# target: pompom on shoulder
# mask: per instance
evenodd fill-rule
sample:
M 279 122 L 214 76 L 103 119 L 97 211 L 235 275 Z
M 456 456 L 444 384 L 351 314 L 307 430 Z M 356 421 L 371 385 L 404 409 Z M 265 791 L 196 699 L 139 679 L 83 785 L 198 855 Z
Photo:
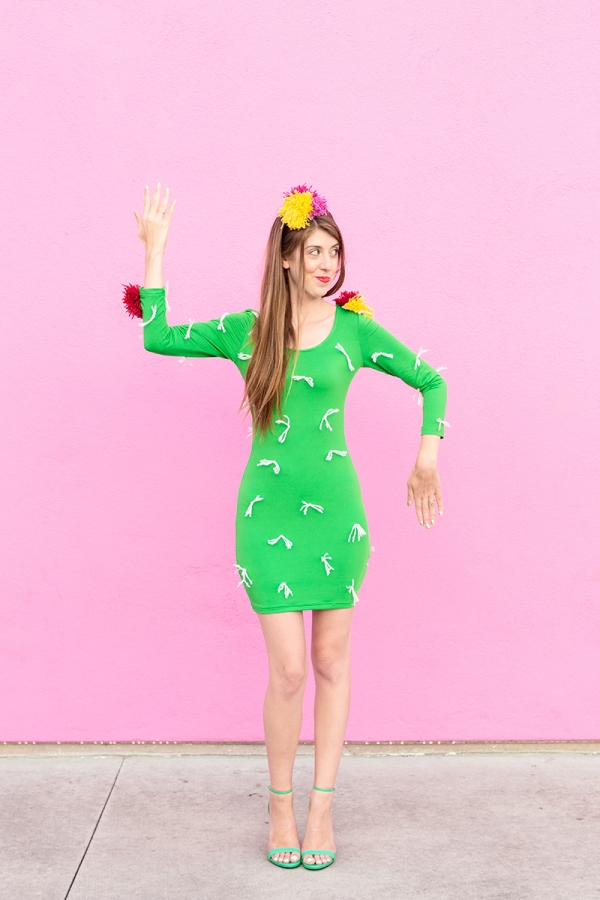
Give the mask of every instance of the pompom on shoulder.
M 349 291 L 343 291 L 334 301 L 343 308 L 373 319 L 374 309 L 366 303 L 366 298 L 357 292 Z

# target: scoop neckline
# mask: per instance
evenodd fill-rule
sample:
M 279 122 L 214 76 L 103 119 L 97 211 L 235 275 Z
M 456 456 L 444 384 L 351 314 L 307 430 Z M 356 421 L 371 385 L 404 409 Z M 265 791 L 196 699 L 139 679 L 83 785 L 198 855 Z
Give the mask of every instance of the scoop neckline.
M 340 307 L 336 302 L 335 306 L 334 321 L 331 329 L 328 335 L 319 343 L 311 347 L 307 348 L 303 348 L 298 351 L 300 353 L 310 352 L 311 351 L 317 349 L 325 344 L 332 336 L 336 328 L 338 320 L 338 311 Z M 293 348 L 286 347 L 287 351 L 294 352 Z

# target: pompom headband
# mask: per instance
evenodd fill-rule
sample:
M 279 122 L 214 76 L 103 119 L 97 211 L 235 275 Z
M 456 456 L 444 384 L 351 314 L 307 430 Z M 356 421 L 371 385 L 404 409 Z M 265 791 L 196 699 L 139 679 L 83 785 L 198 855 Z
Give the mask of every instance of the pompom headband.
M 328 211 L 326 199 L 311 188 L 304 184 L 293 188 L 284 194 L 284 201 L 277 214 L 282 220 L 282 224 L 287 225 L 290 229 L 297 230 L 305 228 L 315 216 L 325 215 Z

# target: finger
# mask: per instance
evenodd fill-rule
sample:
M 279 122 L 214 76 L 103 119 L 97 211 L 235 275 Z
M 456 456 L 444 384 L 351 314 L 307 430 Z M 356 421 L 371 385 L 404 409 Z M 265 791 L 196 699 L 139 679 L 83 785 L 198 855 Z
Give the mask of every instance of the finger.
M 431 526 L 435 523 L 435 497 L 431 495 L 428 499 L 428 508 Z
M 161 190 L 160 186 L 160 182 L 158 182 L 154 195 L 153 201 L 151 207 L 151 211 L 155 214 L 157 210 L 160 197 Z
M 409 483 L 408 487 L 407 498 L 407 505 L 409 505 L 410 506 L 414 499 L 414 491 L 411 485 Z
M 419 495 L 414 499 L 416 500 L 415 505 L 415 511 L 420 525 L 424 524 L 423 518 L 422 499 Z
M 169 188 L 167 187 L 165 191 L 165 195 L 162 202 L 160 206 L 160 210 L 163 214 L 165 211 L 168 203 L 169 195 Z
M 421 503 L 423 516 L 423 523 L 426 528 L 429 528 L 430 522 L 430 517 L 428 501 L 427 495 L 423 495 L 421 499 Z
M 175 206 L 176 200 L 173 200 L 169 211 L 168 212 L 168 219 L 170 220 L 171 217 L 173 213 Z
M 150 199 L 149 186 L 145 184 L 144 195 L 144 208 L 143 215 L 145 219 L 148 214 L 150 207 Z
M 424 494 L 422 498 L 423 518 L 425 527 L 429 528 L 431 524 L 431 507 L 428 501 L 429 499 L 428 494 Z
M 139 238 L 146 244 L 146 238 L 145 231 L 142 219 L 140 217 L 136 212 L 137 222 L 137 229 Z
M 438 487 L 436 490 L 436 498 L 439 512 L 440 516 L 442 515 L 443 511 L 443 502 L 441 488 Z

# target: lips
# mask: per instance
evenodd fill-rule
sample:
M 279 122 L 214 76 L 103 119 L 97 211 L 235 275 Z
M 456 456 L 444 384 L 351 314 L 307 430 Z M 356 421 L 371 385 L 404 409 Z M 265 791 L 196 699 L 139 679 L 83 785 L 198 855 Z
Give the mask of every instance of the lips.
M 319 281 L 325 284 L 329 282 L 331 279 L 328 277 L 322 277 L 316 276 Z

